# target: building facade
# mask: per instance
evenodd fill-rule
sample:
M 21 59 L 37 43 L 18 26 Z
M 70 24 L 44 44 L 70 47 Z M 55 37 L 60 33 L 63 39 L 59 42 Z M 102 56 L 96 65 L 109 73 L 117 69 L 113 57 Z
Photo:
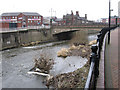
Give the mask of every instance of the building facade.
M 118 25 L 119 23 L 120 25 L 120 18 L 117 16 L 111 16 L 111 24 L 114 25 L 116 24 L 116 20 Z M 101 21 L 102 23 L 107 24 L 109 23 L 109 19 L 107 18 L 102 18 Z
M 4 13 L 1 15 L 2 23 L 1 21 L 2 25 L 2 28 L 15 28 L 22 27 L 37 26 L 42 25 L 43 21 L 43 16 L 40 15 L 40 14 L 32 12 L 18 12 L 14 13 Z
M 67 14 L 63 16 L 63 19 L 67 26 L 68 25 L 78 25 L 83 23 L 87 23 L 87 14 L 85 14 L 85 17 L 81 17 L 79 16 L 79 12 L 77 10 L 75 15 L 74 15 L 72 10 L 71 13 L 71 14 Z

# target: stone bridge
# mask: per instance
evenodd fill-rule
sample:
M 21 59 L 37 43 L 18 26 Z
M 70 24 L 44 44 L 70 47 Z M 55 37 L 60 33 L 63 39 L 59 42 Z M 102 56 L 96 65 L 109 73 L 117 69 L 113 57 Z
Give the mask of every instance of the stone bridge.
M 86 30 L 86 31 L 90 30 L 99 31 L 103 28 L 109 26 L 106 24 L 101 24 L 103 25 L 99 24 L 95 24 L 91 25 L 92 24 L 86 24 L 86 25 L 72 26 L 53 26 L 51 27 L 52 33 L 53 35 L 63 32 L 75 31 L 73 30 L 77 31 L 75 30 Z

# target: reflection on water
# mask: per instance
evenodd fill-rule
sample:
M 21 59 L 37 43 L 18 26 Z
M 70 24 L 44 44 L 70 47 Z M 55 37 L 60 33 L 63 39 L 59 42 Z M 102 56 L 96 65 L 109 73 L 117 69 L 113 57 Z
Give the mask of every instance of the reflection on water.
M 95 35 L 89 35 L 88 37 L 88 41 L 96 40 L 97 38 L 97 34 L 93 34 Z

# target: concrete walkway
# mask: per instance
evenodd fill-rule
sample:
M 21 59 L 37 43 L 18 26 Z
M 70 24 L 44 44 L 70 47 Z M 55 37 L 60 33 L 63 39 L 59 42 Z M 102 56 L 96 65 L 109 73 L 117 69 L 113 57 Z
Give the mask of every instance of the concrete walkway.
M 118 71 L 119 69 L 120 70 L 119 68 L 118 70 L 118 64 L 119 62 L 120 64 L 120 60 L 118 63 L 118 49 L 119 49 L 118 46 L 118 37 L 119 39 L 118 35 L 120 34 L 120 28 L 118 28 L 116 29 L 111 31 L 111 38 L 110 43 L 108 46 L 108 42 L 106 38 L 106 47 L 104 59 L 102 58 L 101 58 L 102 60 L 100 62 L 100 66 L 99 71 L 100 69 L 100 74 L 98 78 L 97 84 L 97 88 L 105 88 L 103 87 L 108 88 L 120 88 L 120 85 L 119 87 L 118 82 L 120 82 L 119 80 L 120 80 L 118 76 L 120 75 L 118 75 Z

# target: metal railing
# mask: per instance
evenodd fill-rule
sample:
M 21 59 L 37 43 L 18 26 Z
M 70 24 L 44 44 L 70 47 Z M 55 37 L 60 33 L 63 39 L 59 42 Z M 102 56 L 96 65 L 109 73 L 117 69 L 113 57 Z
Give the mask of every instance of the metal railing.
M 87 79 L 85 86 L 85 90 L 95 89 L 93 90 L 97 89 L 96 88 L 97 79 L 99 75 L 99 62 L 100 60 L 102 47 L 103 43 L 104 37 L 108 31 L 116 28 L 117 26 L 113 27 L 110 28 L 106 27 L 101 30 L 97 36 L 98 37 L 97 42 L 97 44 L 92 45 L 91 50 L 92 48 L 92 52 L 90 58 L 90 67 Z

